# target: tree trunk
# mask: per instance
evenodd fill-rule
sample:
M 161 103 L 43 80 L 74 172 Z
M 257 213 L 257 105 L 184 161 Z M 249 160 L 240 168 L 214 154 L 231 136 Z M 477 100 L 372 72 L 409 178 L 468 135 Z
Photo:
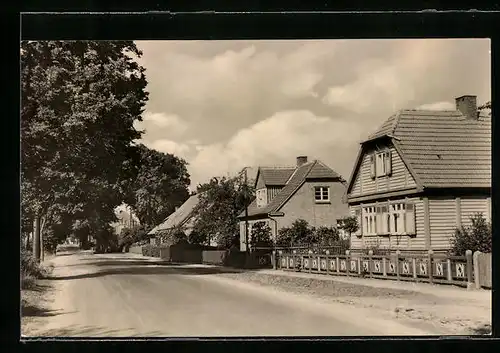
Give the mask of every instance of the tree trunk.
M 33 236 L 33 255 L 36 261 L 40 262 L 40 217 L 37 215 L 35 215 L 34 223 Z

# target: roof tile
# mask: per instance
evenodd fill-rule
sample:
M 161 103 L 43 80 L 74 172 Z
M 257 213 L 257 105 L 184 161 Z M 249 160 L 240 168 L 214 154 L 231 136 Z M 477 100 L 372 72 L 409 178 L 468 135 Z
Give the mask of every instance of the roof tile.
M 467 119 L 458 111 L 436 111 L 404 110 L 395 115 L 391 116 L 379 129 L 369 137 L 367 141 L 382 136 L 391 135 L 396 138 L 405 158 L 421 181 L 424 187 L 468 187 L 472 185 L 480 187 L 491 187 L 491 117 L 481 116 L 476 120 Z M 390 126 L 394 126 L 394 130 L 390 131 Z

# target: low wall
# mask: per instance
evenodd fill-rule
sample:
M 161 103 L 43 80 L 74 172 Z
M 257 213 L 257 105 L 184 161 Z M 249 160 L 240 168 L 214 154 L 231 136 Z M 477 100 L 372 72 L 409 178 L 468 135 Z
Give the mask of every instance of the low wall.
M 219 265 L 223 265 L 226 263 L 226 259 L 228 254 L 228 250 L 204 250 L 206 251 L 202 251 L 202 262 L 208 264 Z
M 132 246 L 129 248 L 129 252 L 131 253 L 140 254 L 142 255 L 143 251 L 142 253 L 142 246 Z

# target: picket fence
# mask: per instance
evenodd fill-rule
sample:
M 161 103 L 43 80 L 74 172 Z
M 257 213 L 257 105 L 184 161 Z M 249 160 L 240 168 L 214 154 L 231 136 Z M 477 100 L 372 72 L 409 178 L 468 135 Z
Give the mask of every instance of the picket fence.
M 421 282 L 451 284 L 470 287 L 474 285 L 474 279 L 473 256 L 471 251 L 467 251 L 465 256 L 449 256 L 442 254 L 434 254 L 431 250 L 423 254 L 402 254 L 398 252 L 390 255 L 374 255 L 371 251 L 367 254 L 351 253 L 348 249 L 344 255 L 316 254 L 305 254 L 281 251 L 273 251 L 274 262 L 274 268 L 287 271 L 298 271 L 330 275 L 351 276 Z

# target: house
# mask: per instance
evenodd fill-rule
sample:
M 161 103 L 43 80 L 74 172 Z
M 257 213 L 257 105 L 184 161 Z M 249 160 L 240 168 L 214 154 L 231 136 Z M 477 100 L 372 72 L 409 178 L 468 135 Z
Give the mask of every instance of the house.
M 264 221 L 271 229 L 272 237 L 275 241 L 280 228 L 291 226 L 296 219 L 305 219 L 311 226 L 318 227 L 323 226 L 336 227 L 338 219 L 348 215 L 348 206 L 343 197 L 346 191 L 346 184 L 341 176 L 319 160 L 308 162 L 307 156 L 298 156 L 296 167 L 259 167 L 257 173 L 255 184 L 256 198 L 245 211 L 239 215 L 240 233 L 240 250 L 246 251 L 246 229 L 251 240 L 251 232 L 252 224 L 259 221 Z
M 182 228 L 187 236 L 191 233 L 194 224 L 195 218 L 193 212 L 199 201 L 199 194 L 194 194 L 189 197 L 186 201 L 164 220 L 164 222 L 157 226 L 152 229 L 148 234 L 150 237 L 154 237 L 159 231 L 171 230 L 177 227 L 182 227 Z
M 115 210 L 115 214 L 117 218 L 117 222 L 110 223 L 114 230 L 115 234 L 119 235 L 124 228 L 131 228 L 135 226 L 140 224 L 139 220 L 133 213 L 129 207 L 125 205 L 119 205 Z
M 478 211 L 491 220 L 491 117 L 479 115 L 475 96 L 468 95 L 456 98 L 456 111 L 402 110 L 392 116 L 381 125 L 379 129 L 362 142 L 347 189 L 347 197 L 351 215 L 356 216 L 360 225 L 359 231 L 351 236 L 351 250 L 365 249 L 373 246 L 394 249 L 447 251 L 451 246 L 450 241 L 457 226 L 470 224 L 469 218 Z

